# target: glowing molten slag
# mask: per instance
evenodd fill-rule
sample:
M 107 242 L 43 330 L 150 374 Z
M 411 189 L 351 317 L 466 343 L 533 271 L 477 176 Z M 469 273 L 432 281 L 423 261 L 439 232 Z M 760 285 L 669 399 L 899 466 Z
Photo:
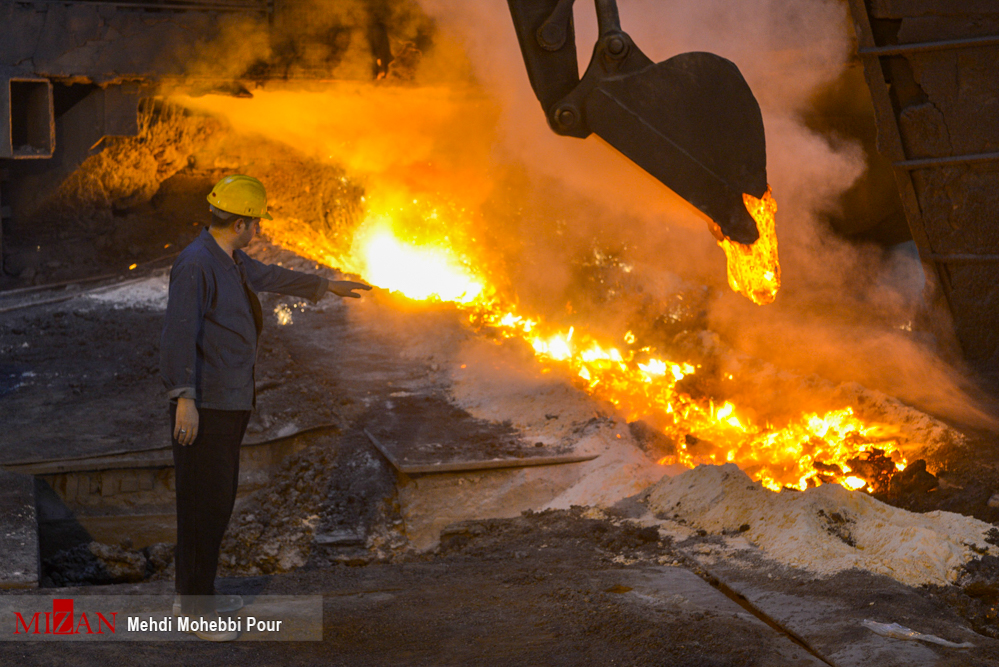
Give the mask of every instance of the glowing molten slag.
M 389 224 L 375 222 L 367 233 L 355 237 L 355 247 L 364 277 L 375 285 L 394 291 L 398 291 L 413 299 L 422 300 L 433 298 L 465 304 L 475 301 L 483 291 L 483 284 L 474 277 L 469 270 L 448 248 L 429 245 L 415 246 L 404 243 L 395 237 Z
M 777 206 L 769 187 L 761 200 L 743 193 L 743 199 L 747 209 L 756 222 L 759 235 L 758 241 L 749 246 L 744 245 L 726 238 L 719 242 L 727 257 L 728 282 L 733 290 L 744 295 L 756 303 L 762 305 L 772 303 L 780 287 L 780 268 L 778 258 L 776 230 L 776 214 Z
M 464 244 L 448 236 L 428 234 L 418 223 L 421 215 L 438 216 L 439 210 L 418 208 L 414 200 L 411 206 L 371 206 L 367 218 L 355 232 L 350 252 L 336 257 L 320 237 L 304 239 L 279 219 L 267 224 L 270 236 L 311 257 L 359 274 L 373 284 L 418 299 L 437 299 L 455 303 L 475 328 L 487 328 L 500 337 L 523 339 L 546 369 L 562 368 L 589 394 L 610 402 L 630 421 L 641 419 L 655 426 L 664 437 L 660 464 L 734 463 L 774 491 L 785 486 L 801 489 L 823 483 L 838 483 L 857 490 L 874 481 L 871 464 L 860 454 L 880 456 L 878 465 L 902 469 L 906 463 L 898 449 L 898 434 L 889 426 L 865 424 L 848 408 L 820 414 L 805 414 L 778 428 L 758 421 L 732 403 L 692 397 L 677 384 L 700 370 L 695 366 L 662 358 L 652 347 L 639 348 L 634 334 L 629 331 L 617 342 L 598 339 L 580 327 L 562 329 L 521 314 L 492 287 L 479 268 L 456 249 Z M 770 228 L 761 225 L 761 243 L 772 241 L 774 201 L 767 196 L 760 203 L 760 210 L 770 213 Z M 775 246 L 760 261 L 775 271 L 773 280 L 762 274 L 763 284 L 775 289 L 779 281 Z M 746 257 L 756 258 L 755 243 Z M 748 290 L 758 295 L 763 286 Z

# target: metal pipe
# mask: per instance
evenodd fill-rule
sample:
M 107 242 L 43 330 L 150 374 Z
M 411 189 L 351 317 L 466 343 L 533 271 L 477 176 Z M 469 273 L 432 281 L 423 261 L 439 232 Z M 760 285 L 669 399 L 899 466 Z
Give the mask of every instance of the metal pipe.
M 126 274 L 119 274 L 115 273 L 87 278 L 49 283 L 30 287 L 5 290 L 0 291 L 0 300 L 10 296 L 37 292 L 74 285 L 113 279 L 124 279 Z M 136 267 L 141 267 L 161 261 L 165 259 L 176 257 L 180 251 L 140 263 Z
M 118 8 L 130 8 L 187 11 L 218 11 L 270 13 L 272 10 L 269 3 L 263 3 L 251 5 L 203 4 L 194 3 L 176 4 L 143 3 L 117 2 L 110 0 L 89 0 L 78 2 L 71 0 L 31 0 L 30 5 L 44 4 L 77 5 L 93 5 L 112 6 Z
M 99 453 L 85 454 L 54 459 L 43 459 L 21 460 L 0 463 L 0 469 L 36 475 L 65 473 L 70 472 L 94 472 L 131 467 L 148 467 L 159 464 L 161 460 L 166 462 L 163 467 L 172 467 L 171 444 L 138 449 L 122 449 Z M 241 449 L 266 446 L 303 435 L 327 430 L 340 429 L 342 425 L 333 423 L 324 423 L 297 430 L 289 434 L 260 441 L 244 442 L 240 444 Z
M 458 462 L 419 465 L 415 464 L 404 464 L 396 467 L 405 474 L 434 474 L 450 472 L 465 472 L 557 465 L 584 462 L 595 459 L 598 455 L 581 456 L 526 457 L 522 459 L 511 459 Z
M 868 55 L 887 56 L 959 48 L 966 48 L 999 45 L 999 36 L 994 35 L 978 37 L 915 43 L 858 48 L 858 55 Z
M 599 455 L 577 455 L 534 457 L 529 457 L 513 459 L 497 459 L 474 461 L 465 461 L 445 463 L 433 463 L 421 464 L 400 462 L 392 452 L 367 429 L 364 429 L 364 433 L 372 443 L 397 471 L 407 475 L 416 474 L 430 474 L 452 472 L 464 472 L 555 465 L 584 462 L 595 459 Z
M 984 153 L 928 158 L 921 158 L 909 159 L 893 162 L 894 166 L 910 170 L 926 167 L 941 166 L 956 164 L 962 164 L 994 161 L 999 160 L 999 152 L 993 152 L 991 153 Z
M 999 255 L 971 254 L 947 254 L 931 253 L 929 256 L 932 261 L 944 263 L 992 263 L 999 262 Z
M 618 9 L 615 0 L 595 0 L 596 10 L 598 21 L 599 35 L 601 36 L 613 32 L 618 32 L 621 30 Z

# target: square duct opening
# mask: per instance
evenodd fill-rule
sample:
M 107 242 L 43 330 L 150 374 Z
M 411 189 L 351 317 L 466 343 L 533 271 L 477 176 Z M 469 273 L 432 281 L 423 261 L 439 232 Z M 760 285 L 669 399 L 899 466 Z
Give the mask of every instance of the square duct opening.
M 9 79 L 9 157 L 16 159 L 51 158 L 55 147 L 55 131 L 52 86 L 48 79 Z

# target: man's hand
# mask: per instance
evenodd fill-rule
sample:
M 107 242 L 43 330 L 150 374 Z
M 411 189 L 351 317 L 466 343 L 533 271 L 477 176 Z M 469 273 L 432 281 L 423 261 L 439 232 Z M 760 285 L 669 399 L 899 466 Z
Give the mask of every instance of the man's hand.
M 328 291 L 342 297 L 360 298 L 361 295 L 351 291 L 357 289 L 364 290 L 372 290 L 371 286 L 363 283 L 351 281 L 329 281 L 328 287 Z
M 173 437 L 182 445 L 191 445 L 194 441 L 197 435 L 199 426 L 199 414 L 194 399 L 186 398 L 178 398 L 174 432 Z

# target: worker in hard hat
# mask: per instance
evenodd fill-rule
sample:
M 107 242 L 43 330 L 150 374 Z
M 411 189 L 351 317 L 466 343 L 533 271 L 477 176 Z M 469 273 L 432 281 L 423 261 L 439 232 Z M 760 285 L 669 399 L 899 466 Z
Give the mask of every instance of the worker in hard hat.
M 180 253 L 170 273 L 169 297 L 161 343 L 161 372 L 169 397 L 176 485 L 177 541 L 175 553 L 177 602 L 173 611 L 196 617 L 237 610 L 242 604 L 240 597 L 217 595 L 214 585 L 220 545 L 232 511 L 238 483 L 239 448 L 255 401 L 254 370 L 257 343 L 264 319 L 256 292 L 267 291 L 318 301 L 327 291 L 342 297 L 360 298 L 356 290 L 371 290 L 369 285 L 351 281 L 337 281 L 256 261 L 243 251 L 257 233 L 260 219 L 269 219 L 265 188 L 258 179 L 242 174 L 222 178 L 208 195 L 211 225 Z M 218 640 L 236 639 L 233 632 L 208 633 L 202 638 Z

